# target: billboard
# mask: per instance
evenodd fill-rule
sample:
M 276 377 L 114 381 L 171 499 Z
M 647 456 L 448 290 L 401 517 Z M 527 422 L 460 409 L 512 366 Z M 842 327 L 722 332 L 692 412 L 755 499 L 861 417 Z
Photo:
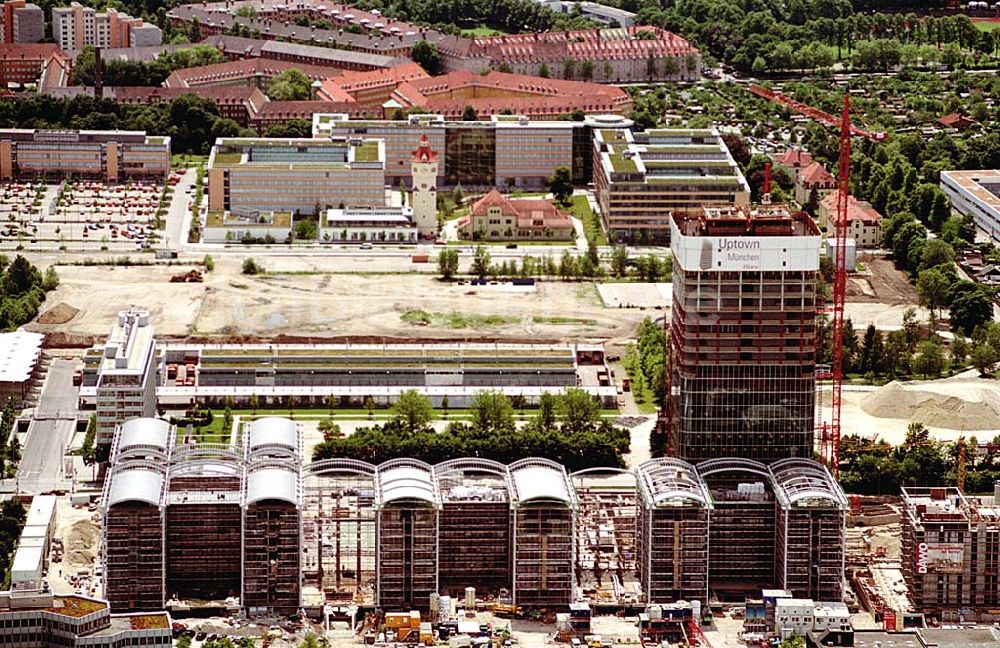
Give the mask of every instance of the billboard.
M 962 573 L 963 569 L 964 547 L 963 543 L 918 543 L 916 554 L 916 566 L 918 574 L 937 573 Z
M 685 271 L 815 271 L 819 270 L 820 236 L 686 236 L 681 233 L 675 222 L 671 219 L 671 248 L 675 260 Z

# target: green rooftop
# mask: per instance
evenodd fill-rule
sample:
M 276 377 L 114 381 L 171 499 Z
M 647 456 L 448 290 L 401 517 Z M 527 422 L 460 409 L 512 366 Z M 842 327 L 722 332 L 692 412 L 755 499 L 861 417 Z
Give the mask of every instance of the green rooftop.
M 240 219 L 233 217 L 229 212 L 221 211 L 209 211 L 206 217 L 206 227 L 232 227 L 236 228 L 261 227 L 271 227 L 283 229 L 291 228 L 292 218 L 291 212 L 262 212 L 257 216 L 256 220 Z
M 739 180 L 735 175 L 729 176 L 712 175 L 710 176 L 647 176 L 646 181 L 651 184 L 701 185 L 710 185 L 714 184 L 729 185 L 740 185 Z
M 364 163 L 379 162 L 379 146 L 377 141 L 371 140 L 366 140 L 354 147 L 354 161 Z
M 608 157 L 614 172 L 621 173 L 633 173 L 638 172 L 638 167 L 634 159 L 630 157 L 628 158 L 624 157 L 621 153 L 610 153 Z
M 243 158 L 243 153 L 225 153 L 217 152 L 215 155 L 213 165 L 216 166 L 234 166 L 240 164 Z

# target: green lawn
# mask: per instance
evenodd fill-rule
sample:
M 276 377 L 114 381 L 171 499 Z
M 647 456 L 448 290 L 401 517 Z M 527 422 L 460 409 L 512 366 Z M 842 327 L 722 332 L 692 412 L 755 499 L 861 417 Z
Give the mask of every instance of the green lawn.
M 482 24 L 472 29 L 462 29 L 462 36 L 467 37 L 486 37 L 506 34 L 506 32 L 489 27 Z
M 190 168 L 206 164 L 208 160 L 208 155 L 178 154 L 173 154 L 171 160 L 171 166 L 174 168 Z
M 471 315 L 456 311 L 446 312 L 429 312 L 422 310 L 408 310 L 399 317 L 404 322 L 416 325 L 433 325 L 439 327 L 458 329 L 459 328 L 479 328 L 514 324 L 520 321 L 520 317 L 505 315 Z
M 974 21 L 973 24 L 978 30 L 985 32 L 991 32 L 997 29 L 1000 29 L 1000 22 L 990 21 Z
M 583 223 L 585 232 L 588 242 L 593 242 L 599 246 L 605 246 L 609 244 L 606 234 L 600 221 L 599 217 L 590 207 L 586 196 L 572 196 L 570 211 L 573 215 L 581 219 Z

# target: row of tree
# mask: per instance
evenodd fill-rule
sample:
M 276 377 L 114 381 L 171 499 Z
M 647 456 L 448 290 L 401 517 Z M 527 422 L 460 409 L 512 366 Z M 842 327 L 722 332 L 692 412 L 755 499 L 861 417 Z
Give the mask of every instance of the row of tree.
M 437 414 L 426 397 L 413 390 L 403 393 L 393 407 L 390 420 L 383 424 L 361 429 L 346 437 L 331 432 L 314 450 L 314 460 L 341 457 L 377 463 L 400 457 L 413 457 L 433 464 L 452 459 L 470 456 L 492 459 L 506 464 L 531 456 L 546 457 L 562 464 L 571 471 L 595 467 L 624 467 L 623 455 L 629 451 L 629 433 L 602 418 L 600 403 L 582 389 L 568 388 L 561 395 L 543 394 L 533 415 L 525 421 L 523 398 L 512 399 L 499 392 L 484 391 L 475 395 L 469 407 L 469 421 L 452 421 L 439 433 L 432 426 Z M 442 402 L 443 409 L 447 412 L 447 402 Z
M 0 502 L 0 582 L 7 582 L 13 553 L 18 541 L 26 519 L 26 511 L 24 507 L 19 501 L 11 499 Z
M 487 247 L 480 245 L 475 248 L 469 274 L 478 279 L 504 279 L 553 277 L 566 281 L 582 279 L 601 279 L 610 275 L 619 278 L 631 277 L 641 281 L 669 281 L 672 273 L 672 262 L 670 258 L 660 258 L 654 255 L 647 255 L 633 259 L 629 257 L 628 249 L 621 245 L 615 247 L 608 267 L 601 263 L 595 243 L 589 243 L 587 254 L 578 256 L 567 250 L 557 259 L 549 255 L 538 257 L 523 255 L 519 264 L 516 260 L 493 262 Z M 440 250 L 437 260 L 439 273 L 444 280 L 453 280 L 459 273 L 459 256 L 457 248 Z
M 151 61 L 108 59 L 102 60 L 102 82 L 104 86 L 160 86 L 173 71 L 184 68 L 204 66 L 224 62 L 225 58 L 216 47 L 209 45 L 194 45 L 174 51 L 165 51 Z M 73 70 L 73 80 L 76 85 L 94 86 L 96 60 L 94 47 L 88 45 L 80 53 L 75 62 Z
M 19 255 L 11 263 L 6 256 L 0 256 L 0 330 L 15 329 L 33 319 L 37 314 L 47 292 L 58 287 L 58 276 L 51 265 L 44 274 L 23 256 Z

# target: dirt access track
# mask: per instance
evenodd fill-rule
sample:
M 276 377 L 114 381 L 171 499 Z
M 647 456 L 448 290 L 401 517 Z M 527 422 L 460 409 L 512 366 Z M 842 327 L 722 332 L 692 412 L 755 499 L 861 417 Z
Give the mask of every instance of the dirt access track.
M 170 277 L 194 266 L 59 266 L 60 284 L 41 307 L 42 317 L 27 328 L 50 334 L 67 345 L 85 345 L 106 337 L 119 310 L 131 305 L 149 311 L 158 338 L 238 341 L 259 338 L 284 340 L 325 339 L 348 336 L 380 340 L 447 339 L 497 339 L 527 341 L 617 341 L 632 337 L 636 326 L 646 315 L 657 316 L 660 312 L 634 309 L 608 309 L 603 306 L 593 283 L 542 282 L 533 290 L 512 293 L 495 286 L 480 287 L 441 283 L 430 274 L 352 274 L 330 273 L 241 275 L 241 259 L 218 259 L 215 270 L 205 275 L 205 283 L 170 283 Z M 58 306 L 63 313 L 77 312 L 65 322 L 44 324 L 46 311 Z M 427 324 L 406 322 L 401 316 L 415 310 L 437 315 Z

